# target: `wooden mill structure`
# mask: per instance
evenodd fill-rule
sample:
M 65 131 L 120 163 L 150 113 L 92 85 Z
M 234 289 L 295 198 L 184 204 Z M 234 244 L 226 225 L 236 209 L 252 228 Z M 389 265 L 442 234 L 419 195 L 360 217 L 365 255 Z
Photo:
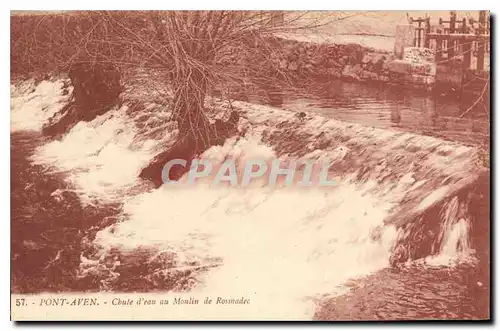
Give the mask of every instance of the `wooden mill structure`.
M 476 66 L 476 70 L 485 70 L 485 57 L 490 49 L 490 20 L 488 11 L 479 11 L 478 19 L 470 18 L 458 18 L 456 11 L 451 11 L 449 19 L 445 20 L 439 18 L 438 25 L 433 27 L 431 23 L 430 17 L 410 18 L 410 24 L 418 24 L 415 28 L 415 41 L 414 46 L 419 47 L 429 47 L 435 49 L 436 55 L 436 62 L 441 62 L 452 61 L 459 58 L 463 60 L 462 64 L 464 69 L 470 69 L 473 55 L 477 58 Z

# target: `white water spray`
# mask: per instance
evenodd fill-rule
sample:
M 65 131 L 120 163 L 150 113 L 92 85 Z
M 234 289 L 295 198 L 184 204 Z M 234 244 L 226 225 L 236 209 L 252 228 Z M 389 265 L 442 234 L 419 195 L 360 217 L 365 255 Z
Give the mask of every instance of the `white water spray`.
M 253 304 L 232 310 L 213 305 L 197 312 L 200 318 L 275 319 L 311 319 L 316 301 L 324 295 L 339 293 L 347 280 L 370 273 L 388 266 L 396 231 L 392 226 L 384 226 L 384 220 L 410 189 L 423 189 L 423 181 L 408 180 L 409 168 L 402 168 L 392 186 L 382 186 L 375 180 L 357 182 L 347 175 L 331 190 L 266 187 L 265 183 L 257 183 L 244 190 L 220 187 L 214 188 L 203 182 L 194 187 L 184 188 L 163 187 L 147 192 L 134 190 L 137 186 L 137 175 L 156 153 L 175 140 L 172 130 L 164 130 L 160 141 L 145 138 L 125 108 L 112 110 L 88 123 L 80 122 L 60 141 L 50 142 L 37 151 L 34 161 L 68 173 L 68 179 L 85 201 L 124 201 L 123 221 L 99 232 L 95 241 L 103 257 L 112 249 L 132 251 L 140 247 L 154 247 L 161 251 L 176 251 L 180 264 L 198 261 L 215 266 L 199 277 L 199 283 L 191 290 L 191 294 L 230 297 L 249 297 Z M 13 103 L 13 128 L 18 129 L 39 129 L 65 100 L 60 94 L 60 83 L 46 83 L 37 89 L 37 98 L 45 103 L 34 103 L 21 94 Z M 237 157 L 239 167 L 249 158 L 277 158 L 272 148 L 263 143 L 259 135 L 250 133 L 237 142 L 229 139 L 224 146 L 210 148 L 204 155 L 222 162 L 226 157 Z M 345 133 L 348 128 L 355 131 L 354 138 L 363 144 L 379 139 L 387 139 L 387 148 L 407 148 L 415 135 L 377 131 L 354 125 L 344 126 L 338 122 L 317 119 L 306 124 L 320 130 L 332 129 Z M 463 222 L 458 222 L 444 232 L 446 237 L 441 251 L 452 251 L 465 232 Z M 263 107 L 254 123 L 262 128 L 289 116 L 284 111 Z M 433 148 L 443 142 L 425 137 L 421 145 Z M 384 175 L 385 164 L 381 163 L 373 170 Z M 311 150 L 310 157 L 319 157 L 318 150 Z M 341 148 L 343 159 L 347 151 Z M 187 310 L 185 318 L 193 314 Z M 151 126 L 150 131 L 159 129 Z

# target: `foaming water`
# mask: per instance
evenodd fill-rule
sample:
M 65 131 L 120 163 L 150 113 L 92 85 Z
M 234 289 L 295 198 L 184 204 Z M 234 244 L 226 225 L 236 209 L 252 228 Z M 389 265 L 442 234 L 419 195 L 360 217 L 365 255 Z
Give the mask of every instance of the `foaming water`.
M 382 224 L 390 205 L 372 196 L 365 189 L 347 181 L 328 191 L 316 189 L 276 188 L 267 187 L 263 180 L 250 188 L 241 189 L 235 188 L 211 187 L 206 183 L 199 183 L 194 187 L 178 187 L 164 186 L 157 190 L 139 195 L 125 203 L 124 210 L 127 219 L 98 233 L 95 241 L 105 252 L 115 248 L 122 250 L 132 250 L 140 246 L 154 246 L 166 251 L 174 249 L 185 263 L 200 261 L 204 264 L 220 262 L 206 274 L 201 276 L 192 293 L 209 296 L 236 297 L 245 296 L 253 302 L 242 311 L 235 312 L 235 318 L 305 319 L 311 318 L 314 312 L 314 302 L 327 293 L 335 293 L 343 283 L 350 278 L 363 275 L 388 266 L 391 247 L 397 231 L 392 227 L 387 227 L 375 238 L 372 232 Z M 233 147 L 232 152 L 239 154 L 239 164 L 248 159 L 244 151 L 251 151 L 251 156 L 261 148 L 265 154 L 268 148 L 251 140 L 244 139 Z M 213 317 L 226 317 L 227 311 L 208 307 L 206 313 Z M 215 153 L 209 150 L 207 154 Z
M 471 227 L 470 220 L 467 216 L 467 212 L 460 210 L 466 208 L 466 207 L 460 204 L 457 197 L 455 197 L 447 204 L 444 215 L 440 218 L 444 221 L 441 226 L 441 231 L 439 235 L 439 240 L 441 244 L 436 255 L 426 258 L 425 262 L 430 265 L 437 266 L 441 266 L 446 265 L 451 266 L 459 262 L 473 258 L 474 251 L 471 247 L 469 239 L 470 225 Z
M 72 91 L 68 90 L 65 95 L 63 92 L 64 80 L 59 80 L 54 82 L 50 81 L 43 81 L 37 85 L 31 80 L 15 85 L 11 85 L 11 131 L 29 130 L 40 131 L 47 120 L 63 107 L 69 98 Z
M 33 158 L 35 163 L 53 166 L 55 171 L 71 172 L 68 178 L 87 204 L 98 199 L 108 201 L 115 201 L 124 197 L 125 192 L 141 185 L 138 175 L 142 168 L 146 166 L 164 142 L 171 142 L 176 132 L 166 130 L 160 140 L 147 139 L 143 137 L 133 118 L 127 113 L 128 107 L 123 105 L 120 109 L 113 109 L 89 122 L 79 122 L 60 140 L 55 140 L 43 146 L 37 150 Z
M 163 186 L 151 191 L 138 178 L 138 174 L 158 152 L 167 148 L 175 139 L 175 131 L 165 123 L 166 114 L 160 116 L 154 105 L 149 106 L 140 114 L 132 113 L 126 105 L 109 111 L 90 122 L 79 122 L 62 139 L 50 142 L 38 149 L 33 157 L 34 162 L 68 174 L 67 178 L 85 203 L 119 201 L 123 203 L 121 221 L 98 232 L 93 243 L 99 252 L 82 259 L 81 270 L 97 268 L 115 251 L 132 252 L 142 248 L 152 248 L 154 252 L 175 252 L 176 265 L 181 267 L 202 266 L 206 271 L 195 273 L 196 281 L 187 295 L 250 299 L 252 304 L 230 309 L 215 305 L 207 305 L 195 311 L 198 318 L 227 319 L 309 319 L 313 317 L 317 303 L 327 295 L 334 296 L 346 292 L 344 284 L 351 279 L 368 275 L 389 266 L 394 244 L 400 233 L 395 223 L 386 223 L 387 219 L 403 206 L 414 206 L 407 215 L 423 211 L 450 195 L 448 189 L 436 189 L 445 179 L 454 183 L 473 169 L 472 149 L 433 138 L 360 126 L 317 117 L 302 123 L 292 113 L 273 108 L 237 103 L 246 113 L 246 120 L 251 127 L 244 137 L 230 139 L 222 146 L 213 146 L 202 155 L 218 165 L 227 158 L 234 158 L 240 171 L 247 160 L 258 158 L 267 160 L 288 158 L 287 151 L 277 151 L 279 143 L 265 141 L 263 133 L 267 128 L 275 128 L 288 120 L 293 126 L 277 129 L 294 133 L 321 132 L 321 138 L 308 133 L 300 144 L 302 158 L 317 159 L 327 154 L 337 161 L 332 170 L 338 177 L 338 184 L 332 188 L 268 187 L 263 178 L 246 188 L 212 187 L 208 179 L 190 187 Z M 451 202 L 441 228 L 439 255 L 427 258 L 427 264 L 449 265 L 471 253 L 468 241 L 469 222 L 459 210 L 459 204 Z M 64 100 L 57 82 L 45 86 L 47 102 L 55 108 L 41 108 L 25 101 L 14 104 L 13 117 L 20 116 L 13 122 L 24 123 L 21 116 L 26 116 L 33 129 L 40 129 L 43 124 Z M 194 312 L 178 310 L 179 318 L 190 318 Z M 327 148 L 319 146 L 318 140 L 330 138 Z

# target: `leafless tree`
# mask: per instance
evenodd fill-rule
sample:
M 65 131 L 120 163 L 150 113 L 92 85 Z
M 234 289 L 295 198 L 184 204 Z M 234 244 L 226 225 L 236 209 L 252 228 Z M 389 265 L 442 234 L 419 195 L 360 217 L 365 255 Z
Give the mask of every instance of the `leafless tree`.
M 109 42 L 124 51 L 120 58 L 133 63 L 159 72 L 169 86 L 173 96 L 170 105 L 182 136 L 187 136 L 203 149 L 210 145 L 217 133 L 214 126 L 210 125 L 204 110 L 206 94 L 214 90 L 225 91 L 227 86 L 234 85 L 249 84 L 276 79 L 283 81 L 288 79 L 286 72 L 281 70 L 276 59 L 281 50 L 273 44 L 273 34 L 318 25 L 318 19 L 299 22 L 305 17 L 304 12 L 285 15 L 281 12 L 240 11 L 156 11 L 126 14 L 128 13 L 102 12 L 103 19 L 113 32 Z M 262 65 L 256 66 L 244 62 L 251 59 Z M 132 15 L 141 24 L 130 24 Z M 110 60 L 116 62 L 118 58 Z
M 281 69 L 278 61 L 279 53 L 283 51 L 276 43 L 274 37 L 278 33 L 287 33 L 309 28 L 314 28 L 331 21 L 333 17 L 317 17 L 307 18 L 307 14 L 303 12 L 291 13 L 252 11 L 149 11 L 128 13 L 118 12 L 101 12 L 102 20 L 109 30 L 110 38 L 106 40 L 112 49 L 119 49 L 119 58 L 112 56 L 109 60 L 115 63 L 130 64 L 158 72 L 168 86 L 172 96 L 169 105 L 179 130 L 178 142 L 171 150 L 159 155 L 149 168 L 144 171 L 146 177 L 159 176 L 162 167 L 168 159 L 177 158 L 191 159 L 214 144 L 220 144 L 230 135 L 234 133 L 238 119 L 237 113 L 233 112 L 227 122 L 217 121 L 211 124 L 205 112 L 205 100 L 208 94 L 215 90 L 222 91 L 223 97 L 229 86 L 236 86 L 267 83 L 274 81 L 286 82 L 291 79 L 286 72 Z
M 257 84 L 290 83 L 289 73 L 280 67 L 280 54 L 284 51 L 274 37 L 278 34 L 292 33 L 307 29 L 313 29 L 352 17 L 353 13 L 321 13 L 266 11 L 95 11 L 77 13 L 60 17 L 57 24 L 50 23 L 50 18 L 39 19 L 35 25 L 46 24 L 40 36 L 36 30 L 32 36 L 25 36 L 30 48 L 36 49 L 33 54 L 49 53 L 57 66 L 69 71 L 77 65 L 83 73 L 99 71 L 105 63 L 121 69 L 138 68 L 152 72 L 160 79 L 157 84 L 166 86 L 171 97 L 166 100 L 179 129 L 177 151 L 160 157 L 156 163 L 161 164 L 172 155 L 189 152 L 186 158 L 200 153 L 212 145 L 221 143 L 234 129 L 238 120 L 237 114 L 233 113 L 228 122 L 210 123 L 205 110 L 206 96 L 215 91 L 230 100 L 226 93 L 230 86 L 243 86 Z M 24 61 L 42 61 L 38 56 Z M 22 33 L 31 34 L 21 28 Z

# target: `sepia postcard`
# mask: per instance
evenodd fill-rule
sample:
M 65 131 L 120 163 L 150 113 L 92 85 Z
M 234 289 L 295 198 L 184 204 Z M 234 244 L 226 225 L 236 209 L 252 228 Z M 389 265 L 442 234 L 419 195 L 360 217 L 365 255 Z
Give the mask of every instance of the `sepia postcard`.
M 10 11 L 11 223 L 11 320 L 20 321 L 347 321 L 490 320 L 490 56 L 490 11 L 190 11 Z

